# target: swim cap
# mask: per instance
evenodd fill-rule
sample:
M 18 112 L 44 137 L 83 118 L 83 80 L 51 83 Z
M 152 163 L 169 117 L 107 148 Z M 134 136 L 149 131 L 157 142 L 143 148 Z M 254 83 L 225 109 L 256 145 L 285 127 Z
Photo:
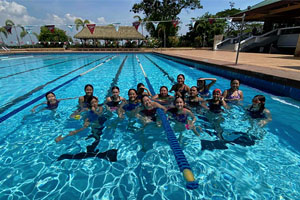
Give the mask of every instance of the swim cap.
M 214 91 L 213 89 L 213 94 L 216 93 L 220 93 L 221 96 L 222 94 L 222 93 L 220 89 L 215 89 Z

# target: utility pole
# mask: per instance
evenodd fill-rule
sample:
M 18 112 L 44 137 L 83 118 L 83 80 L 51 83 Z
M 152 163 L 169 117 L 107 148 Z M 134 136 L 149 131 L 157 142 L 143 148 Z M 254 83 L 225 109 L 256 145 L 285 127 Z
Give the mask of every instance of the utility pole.
M 243 31 L 244 24 L 245 14 L 245 12 L 242 17 L 242 22 L 240 32 L 238 43 L 238 47 L 237 52 L 235 65 L 239 64 L 238 63 L 238 60 L 240 48 L 241 39 Z

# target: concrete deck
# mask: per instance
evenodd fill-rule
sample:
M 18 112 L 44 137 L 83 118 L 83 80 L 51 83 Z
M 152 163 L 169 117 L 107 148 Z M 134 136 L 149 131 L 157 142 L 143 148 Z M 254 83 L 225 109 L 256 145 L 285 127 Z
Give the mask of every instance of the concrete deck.
M 157 50 L 155 52 L 178 57 L 185 58 L 206 63 L 209 63 L 224 66 L 231 68 L 253 72 L 256 72 L 281 78 L 293 80 L 297 82 L 299 81 L 299 89 L 300 87 L 300 58 L 297 58 L 292 55 L 273 54 L 269 54 L 249 53 L 241 52 L 239 55 L 238 65 L 235 65 L 236 56 L 236 52 L 221 51 L 203 50 Z

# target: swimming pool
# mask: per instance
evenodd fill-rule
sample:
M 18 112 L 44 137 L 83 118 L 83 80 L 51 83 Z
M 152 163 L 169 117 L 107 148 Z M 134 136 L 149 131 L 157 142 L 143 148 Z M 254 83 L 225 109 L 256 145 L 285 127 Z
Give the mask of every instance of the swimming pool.
M 260 138 L 252 146 L 232 145 L 228 144 L 226 149 L 202 149 L 211 147 L 211 143 L 218 139 L 210 133 L 214 130 L 201 116 L 197 122 L 204 130 L 199 138 L 189 131 L 185 132 L 181 146 L 199 185 L 198 189 L 188 191 L 169 145 L 163 128 L 150 123 L 143 131 L 137 123 L 128 129 L 128 120 L 118 121 L 114 115 L 107 121 L 98 149 L 102 152 L 112 149 L 118 149 L 118 161 L 113 163 L 106 160 L 95 158 L 56 161 L 59 156 L 66 153 L 73 154 L 86 151 L 86 146 L 91 144 L 93 140 L 85 140 L 89 130 L 83 132 L 58 144 L 54 140 L 56 136 L 82 126 L 82 121 L 69 119 L 70 114 L 76 109 L 77 100 L 62 101 L 56 112 L 45 111 L 32 114 L 29 109 L 45 100 L 43 99 L 29 106 L 2 122 L 0 133 L 0 199 L 16 198 L 33 199 L 274 199 L 300 199 L 300 168 L 300 131 L 299 118 L 300 102 L 290 98 L 276 96 L 242 84 L 240 88 L 244 93 L 244 105 L 248 105 L 256 94 L 263 94 L 267 97 L 266 106 L 271 112 L 273 119 L 265 128 L 254 127 L 248 131 L 250 126 L 243 109 L 235 105 L 226 115 L 222 126 L 225 133 L 240 132 L 248 132 Z M 138 64 L 136 57 L 138 57 L 154 89 L 158 92 L 160 86 L 165 85 L 170 88 L 177 75 L 183 73 L 186 77 L 185 83 L 190 86 L 195 85 L 197 77 L 214 77 L 218 79 L 213 88 L 228 89 L 230 80 L 151 54 L 25 54 L 0 57 L 0 85 L 1 117 L 54 88 L 62 86 L 55 91 L 57 98 L 75 97 L 84 95 L 84 86 L 89 83 L 93 85 L 95 95 L 103 102 L 113 81 L 119 86 L 122 96 L 126 98 L 128 89 L 136 87 L 137 83 L 142 82 L 147 86 L 143 73 Z M 71 79 L 96 66 L 99 67 L 88 73 L 73 80 Z M 119 71 L 121 65 L 126 57 L 123 68 Z M 110 58 L 111 60 L 99 66 L 103 62 Z

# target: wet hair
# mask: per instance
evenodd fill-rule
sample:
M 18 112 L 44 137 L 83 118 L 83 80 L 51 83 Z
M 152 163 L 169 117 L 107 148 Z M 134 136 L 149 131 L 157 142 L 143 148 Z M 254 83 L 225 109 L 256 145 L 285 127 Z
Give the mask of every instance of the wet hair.
M 184 80 L 185 78 L 186 77 L 182 74 L 180 74 L 177 76 L 177 80 L 180 76 L 182 76 Z
M 115 86 L 113 87 L 112 87 L 111 91 L 114 91 L 112 90 L 117 89 L 119 91 L 120 91 L 119 88 L 120 87 Z
M 142 104 L 144 104 L 144 97 L 148 97 L 150 99 L 148 95 L 142 95 L 141 100 Z
M 48 96 L 49 94 L 53 94 L 56 98 L 56 95 L 52 92 L 50 91 L 46 93 L 45 96 L 47 100 L 48 101 L 47 95 Z
M 161 86 L 160 88 L 160 92 L 164 87 L 168 92 L 168 88 L 165 86 Z
M 257 95 L 253 97 L 253 101 L 254 99 L 258 99 L 260 101 L 260 105 L 259 112 L 262 113 L 265 108 L 265 103 L 266 99 L 264 95 Z
M 197 92 L 198 90 L 197 86 L 193 86 L 189 89 L 196 88 Z
M 137 88 L 138 89 L 142 86 L 144 86 L 144 84 L 142 83 L 138 83 Z
M 203 83 L 203 87 L 204 89 L 206 85 L 206 81 L 204 80 L 199 80 L 200 78 L 197 80 L 197 86 L 198 86 L 198 82 L 202 81 L 204 84 Z M 197 87 L 197 88 L 198 88 L 199 87 Z
M 92 89 L 93 90 L 94 90 L 93 86 L 91 84 L 87 84 L 86 86 L 85 84 L 84 90 L 88 89 L 87 88 L 87 87 L 91 87 Z
M 93 99 L 97 99 L 95 100 L 99 101 L 97 97 L 96 96 L 92 96 L 90 100 L 90 103 Z
M 239 82 L 240 85 L 241 83 L 239 79 L 232 79 L 230 82 L 230 84 L 234 83 L 232 82 L 236 80 Z
M 177 97 L 175 98 L 173 103 L 174 103 L 175 106 L 176 104 L 177 99 L 182 99 L 184 103 L 185 103 L 184 99 L 181 97 Z
M 137 95 L 137 90 L 135 89 L 129 89 L 128 92 L 128 96 L 130 92 L 130 91 L 134 91 Z

